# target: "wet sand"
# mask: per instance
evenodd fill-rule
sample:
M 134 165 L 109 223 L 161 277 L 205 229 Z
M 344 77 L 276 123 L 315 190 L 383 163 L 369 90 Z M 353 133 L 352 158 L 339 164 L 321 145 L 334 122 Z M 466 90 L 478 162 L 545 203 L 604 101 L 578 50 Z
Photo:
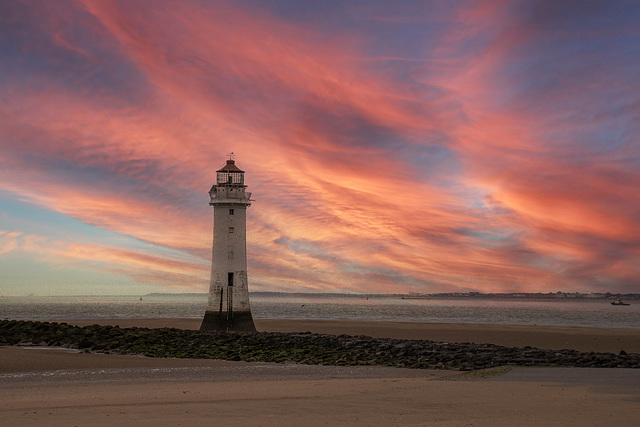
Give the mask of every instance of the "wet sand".
M 0 416 L 4 425 L 139 425 L 143 426 L 196 425 L 387 425 L 484 426 L 541 425 L 591 426 L 608 425 L 628 426 L 637 425 L 637 414 L 640 407 L 640 370 L 616 369 L 526 368 L 469 373 L 377 367 L 344 367 L 147 358 L 134 356 L 92 354 L 60 349 L 0 347 Z M 618 330 L 612 342 L 607 341 L 608 331 L 586 328 L 502 327 L 496 328 L 450 325 L 391 324 L 380 322 L 345 322 L 260 320 L 256 324 L 260 330 L 293 330 L 456 341 L 492 342 L 505 345 L 519 345 L 526 338 L 532 339 L 524 345 L 535 345 L 535 340 L 552 345 L 572 343 L 578 346 L 621 346 L 631 348 L 638 339 L 637 330 Z M 191 319 L 89 321 L 88 322 L 129 326 L 198 328 L 199 321 Z M 443 333 L 450 339 L 436 338 Z

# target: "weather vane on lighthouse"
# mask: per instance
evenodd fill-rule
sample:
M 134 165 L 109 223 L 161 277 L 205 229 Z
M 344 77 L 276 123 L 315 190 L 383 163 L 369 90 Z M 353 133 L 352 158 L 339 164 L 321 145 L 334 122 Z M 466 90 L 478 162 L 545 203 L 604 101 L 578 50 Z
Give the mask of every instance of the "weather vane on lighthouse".
M 251 193 L 245 191 L 247 187 L 244 183 L 244 172 L 235 165 L 234 154 L 230 152 L 225 166 L 217 172 L 216 182 L 209 191 L 210 205 L 214 207 L 214 222 L 211 275 L 208 304 L 200 329 L 204 331 L 222 330 L 227 331 L 256 331 L 250 310 L 248 288 L 246 253 L 246 208 L 251 205 Z

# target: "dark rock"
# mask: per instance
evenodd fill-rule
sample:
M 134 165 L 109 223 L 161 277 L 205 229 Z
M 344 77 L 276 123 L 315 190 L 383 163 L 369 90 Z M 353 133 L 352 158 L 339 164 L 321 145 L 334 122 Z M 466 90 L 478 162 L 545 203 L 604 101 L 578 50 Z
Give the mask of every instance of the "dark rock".
M 610 353 L 583 353 L 573 350 L 544 350 L 531 347 L 513 348 L 487 344 L 459 343 L 440 343 L 424 340 L 400 340 L 362 336 L 314 334 L 308 332 L 298 333 L 236 333 L 191 331 L 172 328 L 153 329 L 141 328 L 127 328 L 93 325 L 82 328 L 61 323 L 35 322 L 3 320 L 0 324 L 0 345 L 14 345 L 30 343 L 41 343 L 96 351 L 138 354 L 154 357 L 211 358 L 216 359 L 338 365 L 375 365 L 465 370 L 480 369 L 504 365 L 541 366 L 572 366 L 640 368 L 640 354 L 628 354 L 623 350 L 617 355 Z

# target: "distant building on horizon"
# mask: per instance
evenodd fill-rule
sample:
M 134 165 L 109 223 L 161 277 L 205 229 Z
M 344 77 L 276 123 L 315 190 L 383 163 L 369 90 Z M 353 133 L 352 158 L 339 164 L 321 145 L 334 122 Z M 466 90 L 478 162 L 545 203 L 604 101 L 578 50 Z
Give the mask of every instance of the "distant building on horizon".
M 208 305 L 200 329 L 202 331 L 239 331 L 256 332 L 250 309 L 248 287 L 246 245 L 246 210 L 251 204 L 251 193 L 247 192 L 244 183 L 244 172 L 236 166 L 234 159 L 228 159 L 224 167 L 217 171 L 216 182 L 209 192 L 211 205 L 214 209 L 213 241 L 212 250 L 212 263 Z

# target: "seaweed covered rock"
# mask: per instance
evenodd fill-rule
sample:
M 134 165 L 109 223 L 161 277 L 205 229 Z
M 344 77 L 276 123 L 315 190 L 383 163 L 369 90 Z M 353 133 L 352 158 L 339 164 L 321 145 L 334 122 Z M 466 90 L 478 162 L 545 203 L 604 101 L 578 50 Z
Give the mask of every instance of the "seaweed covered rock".
M 423 340 L 404 340 L 361 336 L 335 335 L 304 333 L 286 333 L 264 332 L 258 333 L 218 332 L 206 332 L 168 328 L 155 329 L 139 328 L 123 328 L 95 325 L 79 327 L 61 323 L 6 320 L 0 320 L 0 345 L 40 345 L 59 346 L 104 352 L 116 352 L 124 354 L 138 354 L 151 357 L 196 358 L 269 362 L 291 362 L 307 364 L 346 365 L 378 365 L 430 369 L 475 370 L 507 365 L 532 366 L 559 366 L 623 368 L 640 368 L 640 354 L 579 352 L 574 350 L 546 350 L 529 347 L 519 348 L 499 346 L 490 344 L 456 343 L 446 343 Z

